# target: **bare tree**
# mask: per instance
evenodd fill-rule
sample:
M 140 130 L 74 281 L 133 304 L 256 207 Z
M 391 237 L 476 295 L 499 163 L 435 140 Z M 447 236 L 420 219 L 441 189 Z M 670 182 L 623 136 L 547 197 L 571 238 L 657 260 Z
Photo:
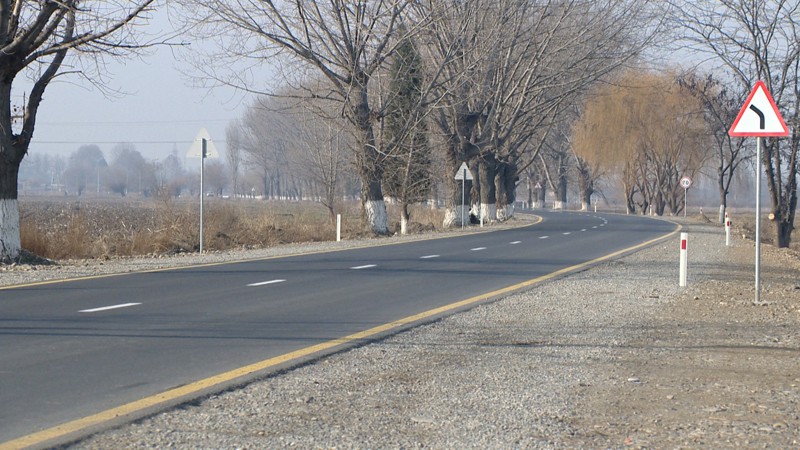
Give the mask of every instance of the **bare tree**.
M 222 196 L 225 189 L 228 185 L 230 180 L 224 164 L 220 160 L 214 159 L 206 163 L 204 177 L 205 185 L 210 193 L 216 196 Z
M 124 1 L 120 0 L 90 1 L 68 0 L 50 1 L 0 0 L 0 262 L 17 258 L 21 250 L 20 239 L 18 199 L 18 177 L 20 165 L 27 152 L 35 129 L 36 117 L 46 89 L 54 78 L 69 73 L 81 73 L 79 55 L 85 55 L 96 59 L 105 55 L 121 56 L 140 46 L 133 28 L 139 18 L 150 9 L 155 0 Z M 13 105 L 14 93 L 20 79 L 33 82 L 24 105 Z M 81 72 L 91 80 L 99 82 L 87 72 Z M 69 55 L 77 59 L 68 62 Z
M 241 129 L 241 122 L 238 120 L 233 123 L 229 124 L 226 130 L 226 153 L 225 157 L 230 175 L 232 195 L 235 198 L 240 191 L 240 182 L 239 178 L 242 164 L 242 146 L 241 137 L 239 133 Z
M 693 73 L 689 73 L 680 80 L 681 85 L 700 101 L 703 109 L 704 117 L 714 142 L 714 146 L 716 177 L 720 201 L 718 221 L 724 224 L 728 197 L 737 171 L 741 164 L 749 161 L 755 156 L 745 144 L 745 140 L 731 138 L 728 131 L 744 101 L 747 92 L 741 89 L 736 94 L 710 74 L 702 78 Z
M 127 195 L 132 186 L 135 186 L 137 191 L 141 191 L 141 180 L 146 168 L 146 163 L 143 157 L 136 149 L 134 144 L 130 143 L 121 143 L 116 145 L 112 150 L 112 157 L 106 175 L 106 185 L 110 190 L 123 196 Z
M 608 170 L 619 174 L 629 214 L 638 207 L 645 214 L 651 206 L 656 214 L 662 215 L 668 206 L 672 214 L 676 214 L 684 208 L 679 181 L 683 175 L 693 175 L 701 169 L 708 156 L 706 149 L 707 131 L 699 102 L 678 86 L 676 77 L 670 73 L 656 74 L 640 70 L 631 70 L 619 77 L 614 85 L 604 86 L 596 91 L 587 104 L 580 122 L 576 126 L 574 148 L 579 157 L 595 164 L 601 164 Z
M 335 223 L 338 205 L 341 198 L 342 180 L 348 176 L 345 170 L 347 163 L 348 148 L 352 147 L 352 136 L 344 131 L 345 127 L 341 120 L 334 117 L 324 118 L 320 116 L 319 112 L 314 113 L 305 108 L 301 108 L 293 113 L 297 121 L 298 135 L 291 148 L 292 155 L 291 160 L 299 172 L 311 182 L 312 190 L 318 200 L 328 211 L 331 222 Z
M 247 109 L 244 115 L 240 120 L 235 133 L 238 137 L 237 145 L 241 147 L 246 164 L 258 175 L 261 181 L 261 192 L 265 198 L 279 197 L 282 192 L 281 177 L 288 169 L 287 165 L 283 163 L 286 158 L 287 143 L 290 133 L 286 119 L 269 98 L 265 98 L 257 101 Z
M 95 189 L 99 194 L 101 183 L 101 173 L 105 171 L 108 165 L 102 150 L 96 145 L 83 145 L 70 155 L 65 173 L 66 181 L 67 185 L 75 191 L 78 196 L 81 196 L 87 188 Z
M 356 132 L 357 144 L 354 153 L 362 183 L 362 198 L 366 221 L 375 234 L 388 234 L 388 223 L 381 185 L 382 179 L 383 158 L 375 138 L 375 122 L 380 114 L 371 103 L 373 76 L 384 67 L 385 60 L 402 40 L 395 36 L 397 25 L 411 0 L 361 0 L 351 1 L 335 0 L 327 2 L 309 1 L 283 2 L 245 0 L 229 1 L 217 0 L 183 0 L 192 7 L 187 16 L 195 25 L 198 36 L 228 37 L 216 58 L 219 63 L 206 74 L 216 80 L 248 90 L 257 90 L 249 79 L 242 78 L 241 61 L 270 62 L 277 54 L 306 97 L 326 99 L 335 102 Z M 327 91 L 319 91 L 317 79 L 311 73 L 323 76 L 329 82 Z M 225 72 L 222 67 L 235 67 L 234 72 Z
M 691 49 L 703 54 L 713 56 L 729 77 L 739 84 L 741 90 L 750 91 L 758 79 L 764 81 L 780 108 L 782 115 L 793 132 L 788 139 L 771 138 L 765 140 L 762 157 L 775 225 L 775 242 L 778 247 L 786 247 L 790 245 L 798 200 L 798 154 L 800 150 L 800 27 L 796 24 L 800 13 L 800 0 L 782 0 L 766 2 L 761 0 L 719 0 L 681 1 L 675 0 L 677 18 Z
M 560 110 L 575 101 L 576 95 L 635 57 L 648 42 L 659 22 L 649 15 L 651 2 L 634 2 L 623 0 L 606 0 L 601 2 L 552 2 L 508 1 L 436 2 L 439 13 L 432 14 L 434 32 L 431 59 L 451 58 L 447 71 L 452 74 L 442 85 L 446 106 L 438 109 L 436 124 L 448 140 L 447 159 L 453 174 L 462 161 L 477 159 L 478 173 L 472 174 L 479 181 L 482 215 L 492 221 L 497 215 L 497 206 L 508 207 L 513 205 L 516 183 L 525 169 L 538 160 L 537 155 L 551 126 L 556 122 Z M 450 208 L 459 205 L 457 185 L 451 180 L 446 225 L 456 223 L 460 214 Z M 511 214 L 504 210 L 501 219 Z
M 415 43 L 407 39 L 393 56 L 389 83 L 387 112 L 382 123 L 384 141 L 392 146 L 387 149 L 383 186 L 386 193 L 397 201 L 400 207 L 400 232 L 404 235 L 408 233 L 408 224 L 410 220 L 409 205 L 428 200 L 431 189 L 431 152 L 426 125 L 424 118 L 427 112 L 424 107 L 423 92 L 424 78 L 423 65 Z

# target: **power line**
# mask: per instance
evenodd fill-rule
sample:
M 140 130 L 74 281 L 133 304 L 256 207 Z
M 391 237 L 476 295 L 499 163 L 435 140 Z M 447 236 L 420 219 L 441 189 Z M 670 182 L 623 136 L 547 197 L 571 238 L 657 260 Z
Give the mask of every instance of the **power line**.
M 190 144 L 194 143 L 194 140 L 181 140 L 159 141 L 134 141 L 128 140 L 106 141 L 41 141 L 33 139 L 32 145 L 40 144 L 53 145 L 83 145 L 81 144 L 113 145 L 122 143 L 141 144 Z M 212 141 L 216 143 L 226 143 L 225 139 L 221 141 L 215 140 Z
M 102 121 L 80 122 L 50 122 L 52 121 L 36 122 L 40 125 L 57 126 L 103 126 L 107 125 L 112 126 L 124 126 L 128 125 L 147 126 L 158 125 L 171 126 L 177 124 L 190 124 L 197 123 L 220 122 L 230 122 L 231 118 L 223 119 L 202 119 L 180 120 L 160 120 L 138 121 Z

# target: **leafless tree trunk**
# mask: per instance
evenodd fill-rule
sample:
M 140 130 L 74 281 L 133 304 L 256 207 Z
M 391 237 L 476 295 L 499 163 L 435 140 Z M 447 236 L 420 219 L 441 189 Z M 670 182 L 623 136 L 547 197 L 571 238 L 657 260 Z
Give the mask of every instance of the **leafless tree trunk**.
M 80 73 L 94 81 L 93 74 L 81 71 L 80 55 L 99 58 L 107 54 L 123 55 L 141 46 L 131 28 L 136 19 L 149 9 L 154 0 L 127 1 L 111 0 L 104 2 L 82 2 L 77 0 L 45 1 L 0 0 L 0 261 L 7 261 L 18 257 L 21 249 L 18 198 L 18 178 L 20 165 L 28 150 L 36 124 L 36 117 L 46 89 L 54 78 L 67 73 Z M 15 84 L 19 76 L 34 81 L 25 105 L 13 105 Z M 65 62 L 71 55 L 69 69 L 63 70 Z M 99 62 L 95 67 L 103 67 Z
M 736 139 L 729 136 L 728 131 L 745 100 L 746 92 L 740 87 L 737 92 L 733 92 L 723 83 L 710 74 L 702 78 L 695 74 L 689 73 L 681 79 L 681 85 L 701 102 L 705 119 L 715 143 L 714 147 L 717 185 L 720 199 L 718 222 L 724 225 L 727 206 L 727 201 L 731 186 L 740 165 L 750 161 L 755 155 L 746 148 L 744 139 Z
M 362 200 L 367 222 L 375 234 L 388 234 L 388 223 L 381 185 L 383 173 L 383 157 L 376 142 L 375 123 L 380 113 L 372 105 L 373 78 L 384 66 L 386 58 L 393 53 L 402 36 L 395 36 L 397 26 L 411 0 L 334 0 L 327 2 L 310 1 L 284 2 L 245 0 L 182 0 L 191 7 L 184 16 L 191 22 L 198 37 L 227 38 L 214 56 L 216 64 L 206 68 L 205 75 L 214 80 L 246 90 L 266 92 L 267 88 L 261 89 L 248 78 L 249 73 L 242 66 L 242 60 L 270 63 L 285 70 L 284 74 L 304 90 L 306 98 L 320 98 L 335 102 L 356 132 L 358 144 L 353 152 L 362 183 Z M 309 70 L 328 79 L 329 90 L 320 92 L 314 79 L 306 76 Z
M 240 192 L 240 175 L 242 163 L 242 145 L 240 132 L 242 126 L 239 120 L 230 124 L 226 129 L 226 160 L 231 179 L 233 198 L 236 198 Z

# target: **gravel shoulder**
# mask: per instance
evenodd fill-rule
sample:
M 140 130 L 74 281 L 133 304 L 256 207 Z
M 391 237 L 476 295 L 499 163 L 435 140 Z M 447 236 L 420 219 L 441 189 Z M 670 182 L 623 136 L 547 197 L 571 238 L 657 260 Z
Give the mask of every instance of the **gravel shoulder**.
M 689 287 L 678 288 L 678 242 L 669 241 L 523 292 L 273 376 L 94 436 L 74 444 L 72 448 L 422 448 L 797 448 L 800 444 L 800 260 L 795 253 L 762 246 L 763 304 L 753 304 L 753 242 L 739 239 L 726 248 L 721 226 L 689 221 L 683 226 L 690 234 Z

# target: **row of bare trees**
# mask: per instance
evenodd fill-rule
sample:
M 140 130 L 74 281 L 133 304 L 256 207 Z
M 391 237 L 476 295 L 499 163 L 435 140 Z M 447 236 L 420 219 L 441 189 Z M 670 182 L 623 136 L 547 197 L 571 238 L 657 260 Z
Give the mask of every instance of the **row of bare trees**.
M 656 215 L 663 215 L 667 209 L 674 215 L 684 210 L 683 191 L 678 181 L 684 176 L 694 177 L 708 160 L 706 124 L 699 101 L 687 90 L 681 87 L 676 76 L 669 74 L 651 74 L 638 70 L 627 72 L 616 79 L 616 83 L 605 85 L 594 92 L 581 117 L 574 127 L 572 149 L 582 161 L 592 164 L 600 170 L 618 177 L 628 213 L 653 211 Z
M 447 191 L 445 227 L 460 224 L 463 208 L 459 186 L 452 177 L 463 162 L 467 162 L 475 179 L 471 197 L 486 220 L 503 219 L 511 215 L 518 178 L 535 161 L 551 129 L 559 123 L 561 113 L 587 89 L 639 54 L 658 24 L 651 3 L 622 0 L 547 2 L 530 0 L 414 1 L 406 0 L 302 1 L 289 4 L 267 1 L 187 0 L 195 14 L 189 20 L 195 37 L 215 36 L 218 51 L 202 61 L 218 61 L 212 66 L 198 64 L 209 80 L 273 96 L 289 97 L 324 115 L 349 137 L 354 165 L 360 178 L 363 207 L 368 224 L 376 234 L 388 233 L 384 192 L 404 203 L 421 199 L 419 191 L 406 198 L 406 191 L 386 187 L 407 186 L 412 178 L 419 187 L 431 187 L 424 170 L 409 178 L 413 168 L 425 168 L 419 161 L 442 161 L 439 173 Z M 414 60 L 414 87 L 403 91 L 393 87 L 392 66 L 401 62 L 407 67 L 393 69 L 405 77 Z M 279 73 L 283 87 L 258 80 L 256 70 L 266 66 Z M 397 105 L 404 105 L 399 115 Z
M 653 36 L 667 36 L 693 55 L 704 55 L 719 73 L 714 80 L 722 87 L 708 90 L 705 83 L 685 79 L 683 89 L 693 92 L 690 108 L 651 101 L 614 109 L 632 122 L 665 114 L 661 107 L 681 110 L 685 117 L 671 122 L 672 132 L 643 128 L 631 136 L 618 137 L 623 152 L 636 152 L 637 158 L 624 159 L 622 173 L 631 208 L 681 209 L 672 198 L 676 166 L 685 171 L 695 164 L 685 151 L 696 137 L 694 116 L 727 121 L 710 106 L 728 91 L 734 100 L 760 79 L 767 83 L 793 133 L 789 139 L 768 139 L 763 156 L 779 247 L 789 245 L 796 209 L 800 111 L 800 31 L 796 25 L 800 0 L 712 0 L 662 2 L 633 0 L 299 0 L 291 3 L 266 0 L 183 0 L 172 2 L 185 20 L 182 39 L 207 40 L 215 50 L 197 50 L 195 69 L 205 80 L 271 96 L 290 91 L 289 98 L 332 120 L 327 141 L 346 135 L 359 181 L 366 221 L 376 234 L 389 232 L 384 196 L 387 169 L 395 176 L 417 149 L 430 145 L 432 166 L 441 161 L 447 194 L 446 226 L 458 224 L 463 210 L 479 203 L 480 214 L 491 220 L 510 215 L 517 180 L 537 165 L 560 168 L 579 138 L 564 130 L 565 124 L 591 110 L 589 93 L 601 82 L 612 80 L 650 44 Z M 150 45 L 136 29 L 155 5 L 154 0 L 124 1 L 56 1 L 0 0 L 0 259 L 7 260 L 19 255 L 18 174 L 34 132 L 37 112 L 47 86 L 58 76 L 78 75 L 93 83 L 102 81 L 103 57 L 122 57 Z M 420 57 L 419 81 L 410 89 L 392 89 L 392 65 L 409 42 Z M 717 138 L 722 206 L 735 165 L 723 161 L 738 148 L 738 142 Z M 476 179 L 471 204 L 464 206 L 452 173 L 465 161 Z M 591 188 L 598 161 L 582 153 L 573 156 L 582 168 L 581 185 Z M 551 188 L 562 189 L 563 170 L 547 173 Z M 27 98 L 24 106 L 12 105 L 12 98 Z M 549 166 L 541 149 L 551 148 Z M 675 100 L 687 101 L 677 89 Z M 426 143 L 415 139 L 427 134 Z

